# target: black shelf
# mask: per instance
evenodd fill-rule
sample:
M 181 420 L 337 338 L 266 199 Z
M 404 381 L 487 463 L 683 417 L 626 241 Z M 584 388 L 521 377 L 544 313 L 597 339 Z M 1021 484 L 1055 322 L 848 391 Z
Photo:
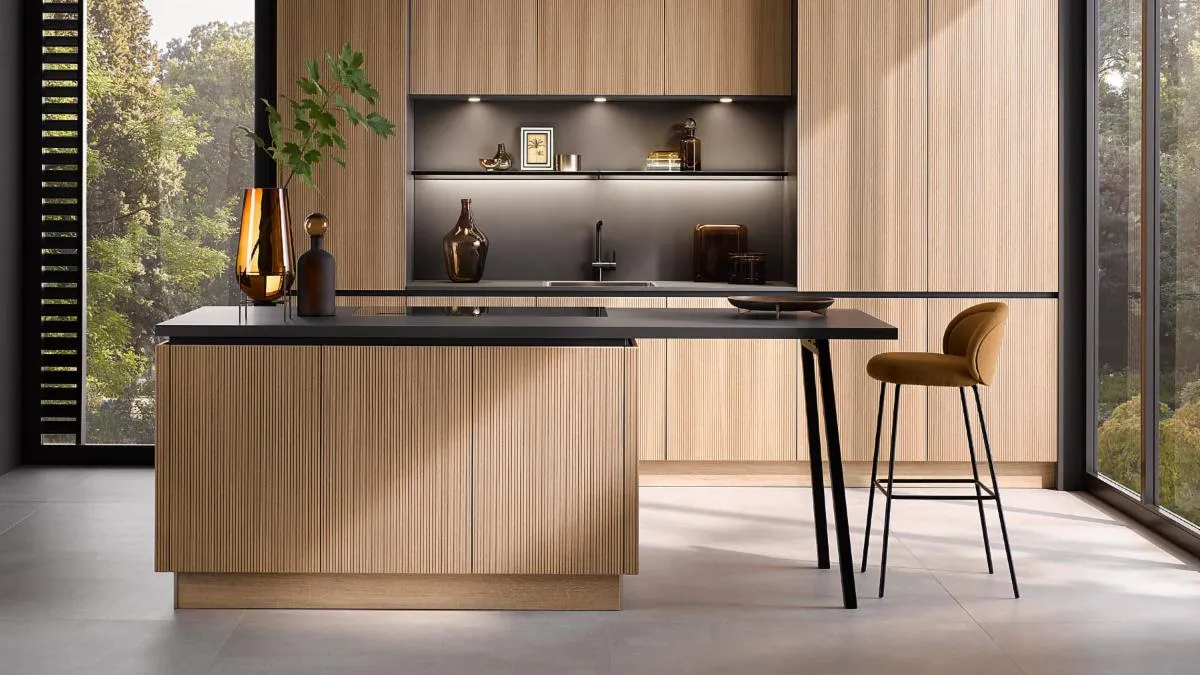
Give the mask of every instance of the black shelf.
M 478 170 L 457 170 L 443 171 L 415 170 L 410 173 L 416 180 L 457 179 L 512 180 L 544 180 L 548 179 L 585 180 L 615 179 L 628 180 L 780 180 L 788 176 L 788 171 L 708 171 L 692 172 L 670 171 L 585 171 L 573 172 L 551 171 L 523 171 L 489 172 Z

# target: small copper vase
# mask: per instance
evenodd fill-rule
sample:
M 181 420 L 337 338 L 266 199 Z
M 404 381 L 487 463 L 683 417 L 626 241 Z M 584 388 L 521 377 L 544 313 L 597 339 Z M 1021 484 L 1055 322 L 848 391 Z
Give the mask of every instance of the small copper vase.
M 257 304 L 272 304 L 286 296 L 295 279 L 294 249 L 291 234 L 288 198 L 286 190 L 281 188 L 251 188 L 245 189 L 235 272 L 241 290 Z
M 473 283 L 480 281 L 483 275 L 489 245 L 487 237 L 477 228 L 471 212 L 471 199 L 462 199 L 460 216 L 456 224 L 443 239 L 443 245 L 447 274 L 452 282 Z

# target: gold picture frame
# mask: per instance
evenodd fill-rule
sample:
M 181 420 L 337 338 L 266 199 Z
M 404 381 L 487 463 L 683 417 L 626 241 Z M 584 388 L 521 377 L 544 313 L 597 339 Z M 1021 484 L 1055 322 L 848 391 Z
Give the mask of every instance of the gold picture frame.
M 521 166 L 521 171 L 552 171 L 554 167 L 554 129 L 550 127 L 520 127 Z

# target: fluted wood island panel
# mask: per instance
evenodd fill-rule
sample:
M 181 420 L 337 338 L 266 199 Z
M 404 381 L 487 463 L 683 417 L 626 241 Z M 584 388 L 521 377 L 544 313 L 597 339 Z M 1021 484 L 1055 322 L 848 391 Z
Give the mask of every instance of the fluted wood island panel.
M 176 573 L 179 607 L 301 607 L 583 609 L 619 609 L 620 575 L 637 572 L 636 346 L 482 346 L 167 344 L 158 347 L 158 433 L 156 453 L 156 570 Z

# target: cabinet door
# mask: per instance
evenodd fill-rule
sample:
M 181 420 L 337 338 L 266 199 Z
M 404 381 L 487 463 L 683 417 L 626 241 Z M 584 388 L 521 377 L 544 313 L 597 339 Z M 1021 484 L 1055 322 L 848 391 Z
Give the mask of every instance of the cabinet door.
M 626 349 L 617 347 L 478 347 L 473 350 L 474 367 L 472 419 L 474 426 L 474 519 L 473 572 L 477 574 L 621 574 L 625 567 L 628 529 L 637 523 L 625 490 L 636 490 L 636 472 L 628 471 L 636 460 L 626 443 L 624 421 Z
M 404 38 L 408 3 L 397 0 L 357 0 L 353 2 L 330 2 L 326 0 L 286 0 L 278 3 L 277 78 L 281 95 L 298 96 L 295 80 L 302 75 L 304 58 L 323 60 L 324 52 L 336 53 L 346 40 L 364 53 L 366 72 L 381 96 L 375 110 L 397 124 L 397 135 L 384 142 L 361 126 L 341 129 L 350 149 L 342 155 L 348 164 L 345 171 L 326 158 L 315 173 L 314 179 L 321 193 L 293 181 L 289 189 L 294 231 L 300 231 L 304 216 L 316 210 L 328 215 L 331 224 L 325 243 L 337 260 L 337 287 L 342 290 L 403 289 L 406 280 L 404 227 L 406 167 L 405 156 L 407 42 Z M 291 113 L 287 105 L 281 105 L 287 123 Z
M 167 344 L 156 348 L 158 379 L 156 459 L 156 571 L 211 573 L 315 573 L 323 571 L 320 519 L 321 470 L 320 447 L 320 347 L 278 346 L 187 346 Z
M 930 290 L 970 292 L 995 291 L 1053 291 L 1057 289 L 1058 253 L 1058 3 L 1044 0 L 931 0 L 929 63 Z
M 1054 462 L 1058 455 L 1057 377 L 1058 373 L 1057 299 L 1017 299 L 1007 301 L 1009 314 L 999 359 L 998 372 L 993 385 L 979 387 L 995 460 L 1003 462 Z M 929 397 L 930 441 L 930 461 L 968 461 L 968 453 L 959 397 L 956 389 L 931 388 Z M 987 299 L 936 299 L 930 301 L 930 351 L 941 351 L 943 329 L 957 312 Z M 972 426 L 979 460 L 983 461 L 983 448 L 972 393 L 967 391 L 972 418 Z
M 834 374 L 834 391 L 838 406 L 839 428 L 843 461 L 870 461 L 873 454 L 880 385 L 866 374 L 866 362 L 877 354 L 893 351 L 925 351 L 927 342 L 927 299 L 899 299 L 846 298 L 837 300 L 835 308 L 861 310 L 896 326 L 899 332 L 899 341 L 878 341 L 837 340 L 830 343 Z M 900 461 L 922 461 L 926 459 L 927 429 L 927 393 L 925 387 L 902 387 L 896 458 Z M 881 439 L 881 461 L 886 461 L 890 436 L 894 389 L 889 385 L 885 406 L 884 424 Z M 807 430 L 802 388 L 799 403 L 800 459 L 808 459 Z
M 412 20 L 411 24 L 412 94 L 534 94 L 537 90 L 537 54 L 538 0 L 412 0 Z
M 538 23 L 539 62 L 539 93 L 555 95 L 660 95 L 664 93 L 664 69 L 665 9 L 663 0 L 540 0 Z
M 926 35 L 926 0 L 798 0 L 798 247 L 797 264 L 799 288 L 817 291 L 923 291 L 927 288 L 926 129 L 927 122 Z
M 798 344 L 789 340 L 670 340 L 667 344 L 667 460 L 796 460 L 797 454 Z M 725 298 L 669 298 L 668 307 L 723 307 L 732 310 Z
M 320 399 L 322 457 L 320 490 L 323 520 L 323 573 L 362 573 L 463 574 L 471 572 L 471 426 L 461 418 L 471 385 L 471 349 L 464 347 L 325 346 L 323 382 Z
M 637 361 L 636 370 L 638 459 L 643 460 L 666 460 L 666 366 L 667 340 L 639 339 L 637 343 Z M 555 307 L 657 308 L 666 308 L 666 297 L 584 297 L 544 296 L 537 299 L 538 306 Z
M 666 93 L 670 95 L 789 95 L 792 91 L 792 48 L 793 0 L 666 0 Z

